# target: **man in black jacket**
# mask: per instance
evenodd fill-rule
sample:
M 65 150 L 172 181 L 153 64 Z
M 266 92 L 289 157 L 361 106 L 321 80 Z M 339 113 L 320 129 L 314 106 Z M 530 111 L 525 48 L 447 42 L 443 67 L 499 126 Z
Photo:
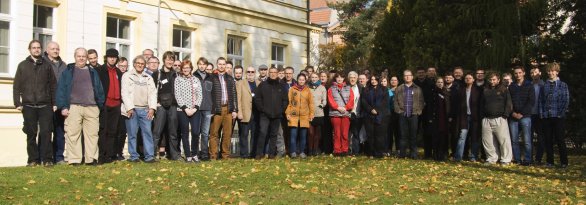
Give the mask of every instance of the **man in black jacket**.
M 269 157 L 273 159 L 276 154 L 276 140 L 278 133 L 280 122 L 284 112 L 288 104 L 288 94 L 285 90 L 285 83 L 279 82 L 278 75 L 278 70 L 273 67 L 269 69 L 269 79 L 261 83 L 255 92 L 254 103 L 260 114 L 260 127 L 256 153 L 256 159 L 262 159 L 268 134 L 269 146 Z
M 212 95 L 212 113 L 213 114 L 210 130 L 209 149 L 210 159 L 214 160 L 217 159 L 218 153 L 218 144 L 220 140 L 220 128 L 222 128 L 221 147 L 221 155 L 222 159 L 228 159 L 230 156 L 230 148 L 233 128 L 232 130 L 233 121 L 237 116 L 238 108 L 236 98 L 237 97 L 236 92 L 235 82 L 232 76 L 228 75 L 226 72 L 226 59 L 222 57 L 217 59 L 217 73 L 211 74 L 212 88 L 211 97 Z
M 106 98 L 105 106 L 103 108 L 100 113 L 100 124 L 98 145 L 99 149 L 99 156 L 98 163 L 110 163 L 117 158 L 115 150 L 115 140 L 118 133 L 119 126 L 121 99 L 121 83 L 122 73 L 116 66 L 119 59 L 117 49 L 112 48 L 107 50 L 105 55 L 106 61 L 104 65 L 97 69 L 99 76 Z
M 511 141 L 508 128 L 507 119 L 510 115 L 512 111 L 512 107 L 511 97 L 507 88 L 500 81 L 498 74 L 494 73 L 488 74 L 488 84 L 483 90 L 480 109 L 481 110 L 482 124 L 482 141 L 487 157 L 485 164 L 489 165 L 494 164 L 500 159 L 501 164 L 508 165 L 511 161 L 512 157 L 512 153 Z
M 53 166 L 53 156 L 51 142 L 51 135 L 53 123 L 53 113 L 56 109 L 55 104 L 56 78 L 50 64 L 43 59 L 41 55 L 41 43 L 37 40 L 32 40 L 29 45 L 30 56 L 19 64 L 17 70 L 14 80 L 13 89 L 13 99 L 16 109 L 22 112 L 24 120 L 24 125 L 23 130 L 27 136 L 27 149 L 28 157 L 27 166 L 34 166 L 40 163 L 46 166 Z M 40 147 L 37 144 L 37 133 L 39 138 Z
M 177 113 L 177 103 L 174 94 L 174 83 L 177 76 L 175 71 L 172 68 L 175 61 L 175 56 L 173 52 L 168 51 L 163 54 L 163 61 L 164 63 L 163 68 L 156 72 L 152 75 L 158 90 L 157 105 L 157 110 L 155 115 L 153 136 L 154 150 L 158 150 L 159 146 L 159 141 L 163 132 L 166 131 L 169 142 L 168 148 L 169 154 L 169 158 L 172 160 L 178 160 L 181 156 L 178 149 L 177 128 L 178 124 Z
M 64 118 L 61 114 L 61 110 L 57 110 L 54 112 L 53 123 L 54 132 L 53 141 L 53 145 L 54 159 L 56 164 L 66 164 L 64 156 L 65 145 L 64 130 Z M 60 57 L 60 48 L 58 43 L 51 41 L 47 43 L 47 46 L 43 59 L 51 65 L 57 82 L 59 81 L 62 72 L 67 69 L 67 65 Z

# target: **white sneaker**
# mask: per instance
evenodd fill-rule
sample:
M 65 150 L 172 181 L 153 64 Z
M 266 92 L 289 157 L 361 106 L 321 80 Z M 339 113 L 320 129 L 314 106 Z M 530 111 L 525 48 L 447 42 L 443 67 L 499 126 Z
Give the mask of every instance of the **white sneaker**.
M 186 160 L 187 163 L 192 162 L 192 157 L 187 157 Z
M 301 153 L 299 156 L 301 157 L 299 158 L 305 159 L 307 157 L 305 153 Z
M 291 153 L 290 156 L 292 158 L 297 158 L 297 154 L 295 153 Z
M 192 161 L 195 163 L 199 163 L 200 161 L 198 157 L 197 156 L 193 156 L 195 157 L 192 157 Z

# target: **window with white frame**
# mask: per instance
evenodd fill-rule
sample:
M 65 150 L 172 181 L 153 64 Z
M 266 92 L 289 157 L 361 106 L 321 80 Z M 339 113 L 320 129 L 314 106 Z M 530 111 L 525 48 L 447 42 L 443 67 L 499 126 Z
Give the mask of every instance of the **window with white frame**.
M 0 73 L 9 73 L 9 44 L 10 40 L 9 36 L 10 32 L 10 1 L 6 0 L 0 0 Z
M 238 36 L 228 35 L 227 44 L 227 53 L 228 61 L 232 61 L 232 62 L 234 66 L 239 65 L 243 65 L 244 56 L 243 55 L 243 44 L 244 38 Z
M 5 14 L 9 14 L 10 6 L 10 0 L 0 0 L 0 13 Z
M 284 59 L 285 53 L 284 55 L 285 47 L 286 46 L 279 44 L 272 44 L 271 49 L 271 67 L 281 68 L 284 67 Z
M 53 20 L 54 12 L 54 8 L 35 4 L 33 14 L 33 39 L 39 40 L 41 43 L 43 48 L 46 48 L 46 44 L 53 39 L 54 33 L 54 18 Z
M 175 53 L 176 59 L 183 60 L 189 60 L 192 52 L 191 46 L 192 44 L 192 31 L 175 27 L 173 29 L 173 52 Z
M 127 19 L 117 18 L 119 17 L 107 16 L 106 40 L 106 49 L 114 48 L 119 51 L 119 56 L 129 58 L 130 56 L 131 36 L 130 38 L 131 26 L 131 21 Z

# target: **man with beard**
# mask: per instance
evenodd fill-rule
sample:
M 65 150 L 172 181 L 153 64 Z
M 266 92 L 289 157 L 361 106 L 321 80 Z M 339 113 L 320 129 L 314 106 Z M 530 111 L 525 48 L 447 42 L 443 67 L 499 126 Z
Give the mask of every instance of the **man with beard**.
M 13 98 L 16 109 L 22 112 L 24 120 L 24 125 L 23 130 L 27 137 L 27 153 L 28 155 L 27 166 L 35 166 L 41 163 L 46 166 L 53 166 L 53 156 L 51 142 L 51 131 L 53 123 L 53 112 L 56 110 L 55 106 L 55 98 L 56 80 L 53 69 L 49 63 L 42 58 L 41 53 L 41 44 L 38 40 L 34 40 L 29 43 L 29 48 L 30 56 L 20 63 L 19 63 L 14 80 L 13 89 Z M 40 145 L 37 144 L 37 138 Z

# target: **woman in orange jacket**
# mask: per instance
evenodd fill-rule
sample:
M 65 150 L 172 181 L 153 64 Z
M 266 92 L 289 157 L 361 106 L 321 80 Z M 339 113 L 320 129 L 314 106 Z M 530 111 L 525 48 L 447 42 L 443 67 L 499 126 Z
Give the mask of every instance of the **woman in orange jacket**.
M 306 143 L 307 131 L 310 126 L 310 121 L 312 121 L 314 117 L 314 104 L 312 94 L 308 86 L 306 86 L 307 76 L 303 74 L 299 74 L 297 77 L 297 84 L 289 89 L 288 96 L 289 102 L 286 111 L 286 115 L 291 134 L 289 149 L 291 158 L 295 158 L 298 156 L 302 158 L 306 157 L 304 151 Z M 300 140 L 299 145 L 297 141 L 298 136 Z

